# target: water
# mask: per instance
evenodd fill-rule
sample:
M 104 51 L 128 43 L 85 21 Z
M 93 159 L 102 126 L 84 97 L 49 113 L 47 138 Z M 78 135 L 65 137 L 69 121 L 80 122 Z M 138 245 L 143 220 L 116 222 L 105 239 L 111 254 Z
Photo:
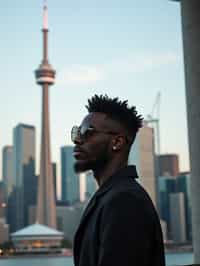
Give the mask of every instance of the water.
M 73 266 L 73 259 L 70 257 L 59 257 L 51 258 L 53 257 L 34 258 L 30 257 L 32 258 L 22 258 L 4 259 L 0 259 L 0 266 L 42 266 Z M 191 253 L 176 253 L 172 254 L 167 254 L 166 257 L 166 265 L 168 266 L 193 264 L 193 254 Z
M 166 264 L 167 266 L 178 265 L 187 265 L 192 264 L 194 260 L 193 259 L 193 253 L 170 253 L 172 254 L 168 253 L 170 254 L 166 254 Z
M 32 258 L 24 258 L 6 259 L 1 259 L 0 262 L 0 266 L 42 266 L 73 266 L 73 262 L 72 258 L 68 257 L 59 257 L 51 258 L 53 257 L 47 258 L 34 258 L 30 257 Z

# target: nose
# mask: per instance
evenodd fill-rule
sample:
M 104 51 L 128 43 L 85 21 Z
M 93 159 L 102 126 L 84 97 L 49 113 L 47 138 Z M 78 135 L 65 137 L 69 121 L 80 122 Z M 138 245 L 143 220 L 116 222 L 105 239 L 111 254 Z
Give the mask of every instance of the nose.
M 74 144 L 79 145 L 80 145 L 84 142 L 83 141 L 81 137 L 80 134 L 77 134 L 77 135 L 74 141 Z

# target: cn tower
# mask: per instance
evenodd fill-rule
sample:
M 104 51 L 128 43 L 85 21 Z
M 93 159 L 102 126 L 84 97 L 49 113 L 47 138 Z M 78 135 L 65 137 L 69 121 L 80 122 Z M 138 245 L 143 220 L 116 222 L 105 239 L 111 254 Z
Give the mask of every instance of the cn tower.
M 51 66 L 48 61 L 48 12 L 46 2 L 43 8 L 43 27 L 42 31 L 43 35 L 43 58 L 41 63 L 39 67 L 35 72 L 36 80 L 37 84 L 42 85 L 42 118 L 41 137 L 40 172 L 38 183 L 37 205 L 36 218 L 38 223 L 54 228 L 56 228 L 56 211 L 54 194 L 53 179 L 52 166 L 51 161 L 50 142 L 49 109 L 49 86 L 54 84 L 55 76 L 55 70 Z

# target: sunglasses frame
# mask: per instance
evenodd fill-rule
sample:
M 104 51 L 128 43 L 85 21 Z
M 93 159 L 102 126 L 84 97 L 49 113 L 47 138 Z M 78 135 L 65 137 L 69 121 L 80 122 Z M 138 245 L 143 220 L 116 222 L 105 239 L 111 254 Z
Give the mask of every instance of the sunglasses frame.
M 81 138 L 79 139 L 83 140 L 87 139 L 87 136 L 86 132 L 91 132 L 93 131 L 95 133 L 99 133 L 115 135 L 119 134 L 118 132 L 110 131 L 103 131 L 97 130 L 93 127 L 91 125 L 78 127 L 78 125 L 77 127 L 76 125 L 72 127 L 71 132 L 71 139 L 74 144 L 77 138 Z

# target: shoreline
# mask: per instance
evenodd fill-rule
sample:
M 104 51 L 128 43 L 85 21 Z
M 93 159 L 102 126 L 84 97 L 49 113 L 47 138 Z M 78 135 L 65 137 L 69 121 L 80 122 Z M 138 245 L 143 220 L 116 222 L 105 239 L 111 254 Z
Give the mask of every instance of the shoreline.
M 171 253 L 193 253 L 193 247 L 191 246 L 179 246 L 181 247 L 173 246 L 175 247 L 171 246 L 173 247 L 168 247 L 164 249 L 166 254 Z
M 60 258 L 64 257 L 67 258 L 67 257 L 71 258 L 73 257 L 72 255 L 68 255 L 64 254 L 60 253 L 62 254 L 33 254 L 35 255 L 31 254 L 27 254 L 21 255 L 23 254 L 17 255 L 7 255 L 3 256 L 5 255 L 0 256 L 0 260 L 3 259 L 24 259 L 31 258 L 29 259 L 40 258 L 57 258 L 62 257 Z

